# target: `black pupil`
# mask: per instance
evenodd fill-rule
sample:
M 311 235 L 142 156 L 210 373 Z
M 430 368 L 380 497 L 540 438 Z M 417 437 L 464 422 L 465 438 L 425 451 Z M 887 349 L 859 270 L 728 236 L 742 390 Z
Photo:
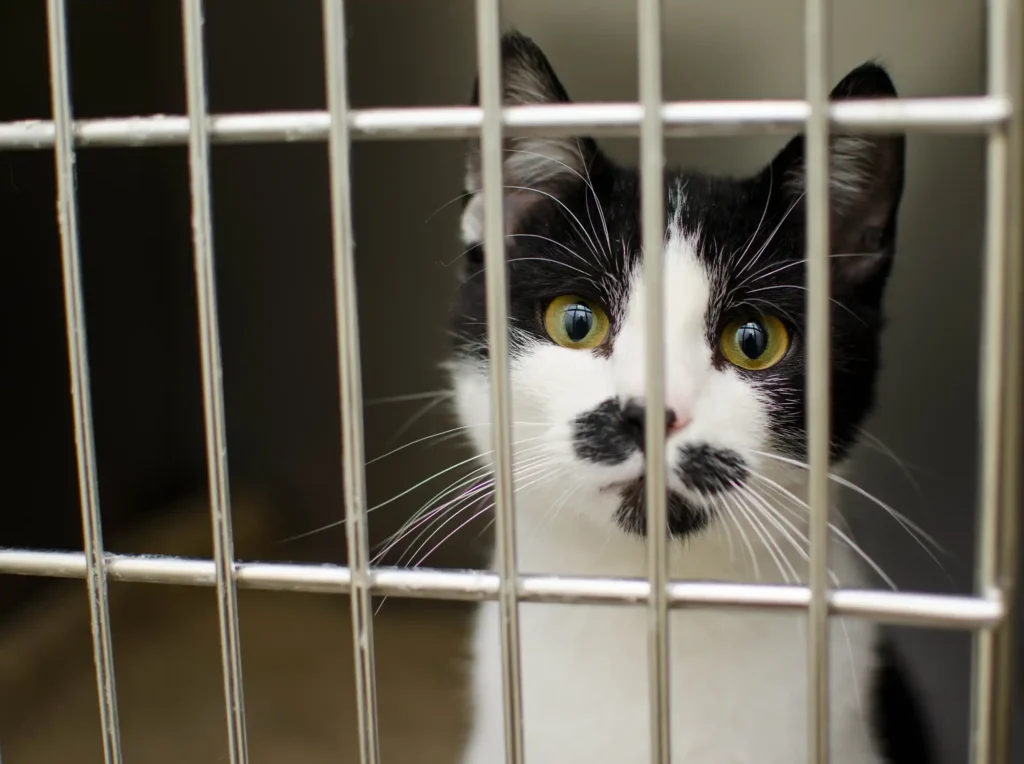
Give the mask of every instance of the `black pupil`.
M 594 323 L 593 311 L 586 305 L 582 303 L 576 303 L 566 308 L 563 319 L 565 331 L 569 339 L 573 342 L 581 342 L 589 335 Z
M 750 321 L 739 327 L 736 333 L 736 343 L 745 356 L 753 360 L 761 357 L 767 348 L 768 342 L 768 334 L 761 323 L 754 321 Z

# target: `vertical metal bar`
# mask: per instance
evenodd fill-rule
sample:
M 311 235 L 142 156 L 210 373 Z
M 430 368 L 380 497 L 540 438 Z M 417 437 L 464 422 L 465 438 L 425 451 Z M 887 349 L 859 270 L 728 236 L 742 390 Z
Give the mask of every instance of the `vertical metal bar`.
M 507 764 L 523 764 L 524 756 L 517 588 L 517 563 L 513 497 L 510 398 L 508 359 L 508 293 L 504 239 L 503 136 L 501 111 L 503 104 L 503 80 L 500 31 L 501 15 L 500 0 L 476 0 L 476 14 L 480 104 L 484 112 L 481 130 L 481 151 L 484 203 L 484 238 L 493 443 L 494 455 L 497 562 L 499 581 L 504 717 L 505 757 Z
M 350 603 L 353 635 L 360 756 L 361 764 L 377 764 L 380 759 L 375 673 L 372 597 L 369 576 L 370 559 L 367 524 L 361 367 L 353 230 L 351 211 L 351 175 L 345 10 L 343 0 L 323 0 L 323 11 L 327 96 L 331 118 L 329 136 L 332 227 L 341 414 L 347 551 L 352 580 Z
M 669 714 L 670 696 L 670 669 L 668 656 L 667 539 L 667 514 L 664 397 L 663 265 L 665 228 L 664 151 L 662 108 L 661 0 L 639 0 L 638 12 L 639 90 L 643 114 L 640 132 L 642 231 L 644 253 L 646 362 L 645 417 L 645 461 L 649 576 L 651 584 L 648 627 L 649 699 L 651 718 L 651 761 L 655 764 L 669 764 L 671 757 Z
M 48 43 L 51 78 L 51 95 L 55 134 L 55 153 L 58 223 L 60 232 L 64 299 L 81 514 L 83 527 L 84 551 L 88 567 L 87 584 L 105 764 L 119 764 L 122 760 L 113 658 L 107 582 L 95 455 L 84 304 L 80 275 L 80 258 L 75 191 L 75 164 L 65 8 L 63 0 L 48 0 Z
M 206 95 L 202 0 L 182 0 L 187 100 L 189 123 L 189 160 L 193 239 L 199 321 L 206 450 L 217 585 L 217 594 L 230 760 L 231 764 L 246 764 L 248 759 L 233 547 L 219 329 L 217 315 L 209 173 L 209 143 Z
M 1020 336 L 1020 244 L 1021 184 L 1020 45 L 1020 3 L 1009 0 L 990 0 L 988 7 L 988 92 L 1016 100 L 1010 123 L 988 136 L 984 314 L 981 368 L 981 501 L 978 538 L 977 589 L 987 596 L 1001 593 L 1011 610 L 1017 551 L 1015 505 L 1008 502 L 1019 501 L 1020 396 L 1019 384 Z M 975 639 L 972 738 L 972 761 L 976 764 L 999 764 L 1009 759 L 1012 670 L 1012 609 L 998 626 L 978 632 Z M 1019 421 L 1011 421 L 1006 414 L 1016 415 Z
M 808 618 L 808 760 L 817 764 L 827 764 L 829 755 L 829 645 L 828 594 L 830 391 L 830 321 L 829 140 L 828 109 L 829 87 L 829 0 L 807 0 L 805 9 L 805 85 L 810 111 L 806 129 L 806 201 L 808 354 L 806 415 L 809 453 L 810 553 L 809 583 L 812 595 Z
M 1014 688 L 1021 645 L 1016 629 L 1017 594 L 1024 499 L 1021 470 L 1024 459 L 1024 307 L 1024 114 L 1024 1 L 1013 0 L 1008 25 L 1011 49 L 1006 71 L 1012 75 L 1013 114 L 1008 129 L 1008 225 L 1006 246 L 1007 276 L 1004 286 L 1005 292 L 1006 347 L 1003 418 L 1002 508 L 999 533 L 1000 543 L 997 576 L 1005 607 L 1004 621 L 995 630 L 993 646 L 992 730 L 990 734 L 991 762 L 1009 764 L 1013 741 Z

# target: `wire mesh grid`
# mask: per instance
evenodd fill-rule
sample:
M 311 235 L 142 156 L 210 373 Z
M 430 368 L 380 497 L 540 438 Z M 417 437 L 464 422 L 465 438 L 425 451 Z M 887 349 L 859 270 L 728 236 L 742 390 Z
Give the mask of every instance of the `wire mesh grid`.
M 648 606 L 652 762 L 670 762 L 667 615 L 670 608 L 755 608 L 807 612 L 808 616 L 808 760 L 825 763 L 828 757 L 828 625 L 830 616 L 860 617 L 892 623 L 975 631 L 972 760 L 976 764 L 1008 762 L 1012 697 L 1012 607 L 1019 540 L 1020 507 L 1022 295 L 1024 284 L 1021 214 L 1024 137 L 1021 42 L 1024 18 L 1023 0 L 992 0 L 988 4 L 988 93 L 980 97 L 828 103 L 828 1 L 806 0 L 806 100 L 664 103 L 661 92 L 660 1 L 639 0 L 640 102 L 502 107 L 499 0 L 476 0 L 481 106 L 352 110 L 348 108 L 343 1 L 323 0 L 328 111 L 218 115 L 207 114 L 202 0 L 182 0 L 188 114 L 75 121 L 72 114 L 64 0 L 47 0 L 53 121 L 0 123 L 0 149 L 54 149 L 67 333 L 84 545 L 83 553 L 0 548 L 0 573 L 86 579 L 106 763 L 122 762 L 107 594 L 108 580 L 216 587 L 219 612 L 230 762 L 248 762 L 236 594 L 237 587 L 350 595 L 362 763 L 379 762 L 371 603 L 372 595 L 500 602 L 506 761 L 521 764 L 524 757 L 517 615 L 519 602 L 602 603 Z M 665 225 L 660 190 L 665 136 L 766 134 L 805 128 L 807 139 L 809 369 L 808 373 L 811 482 L 811 573 L 809 586 L 749 585 L 666 580 L 666 534 L 653 535 L 648 580 L 520 575 L 517 571 L 513 522 L 507 341 L 507 308 L 501 204 L 503 136 L 515 133 L 573 134 L 582 127 L 602 135 L 640 135 L 646 277 L 653 286 L 647 309 L 647 416 L 662 410 L 661 235 Z M 827 578 L 828 358 L 828 136 L 834 132 L 920 131 L 986 134 L 988 143 L 984 314 L 981 401 L 981 485 L 976 595 L 968 597 L 829 588 Z M 349 155 L 351 140 L 480 137 L 484 156 L 485 242 L 496 479 L 498 573 L 370 568 L 367 542 L 358 335 L 352 241 Z M 212 238 L 208 153 L 211 142 L 325 141 L 329 146 L 349 566 L 236 562 L 233 555 Z M 214 560 L 104 553 L 93 442 L 86 335 L 80 276 L 74 166 L 76 149 L 92 146 L 188 145 Z M 647 424 L 648 527 L 665 528 L 664 443 Z

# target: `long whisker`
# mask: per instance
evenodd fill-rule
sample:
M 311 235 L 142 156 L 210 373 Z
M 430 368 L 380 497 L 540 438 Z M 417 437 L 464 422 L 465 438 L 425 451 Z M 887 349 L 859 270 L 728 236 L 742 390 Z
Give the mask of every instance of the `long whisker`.
M 748 551 L 752 564 L 755 577 L 755 581 L 759 581 L 761 577 L 760 572 L 760 567 L 752 546 L 741 524 L 732 509 L 728 504 L 723 502 L 722 507 L 731 518 L 735 526 L 739 532 L 742 540 Z
M 493 493 L 493 480 L 489 480 L 475 484 L 455 498 L 428 511 L 415 521 L 404 525 L 377 554 L 375 559 L 380 560 L 416 531 L 416 533 L 398 559 L 396 564 L 401 565 L 403 560 L 412 550 L 415 544 L 438 523 L 444 522 L 446 518 L 458 515 L 465 509 Z
M 483 491 L 491 492 L 494 482 L 493 478 L 486 478 L 481 481 L 481 472 L 488 473 L 493 472 L 493 466 L 488 464 L 473 471 L 468 477 L 460 479 L 454 484 L 430 499 L 399 528 L 392 537 L 385 542 L 385 547 L 378 556 L 383 556 L 398 542 L 424 523 L 429 522 L 431 518 L 440 515 L 470 497 L 476 497 Z M 516 475 L 529 466 L 550 458 L 547 454 L 542 453 L 526 459 L 516 464 L 512 474 Z M 469 490 L 440 505 L 435 505 L 435 502 L 454 492 L 461 490 L 469 485 L 473 485 Z M 526 450 L 516 455 L 544 448 L 545 443 Z
M 533 238 L 545 241 L 564 250 L 587 265 L 591 265 L 584 257 L 567 245 L 545 236 L 539 234 L 519 233 L 512 233 L 504 235 L 507 238 Z M 511 261 L 519 260 L 524 258 L 517 258 Z
M 367 512 L 374 511 L 388 505 L 412 492 L 435 479 L 439 476 L 468 463 L 475 461 L 481 457 L 474 455 L 442 470 L 388 499 L 368 509 Z M 513 447 L 545 437 L 544 435 L 513 442 Z
M 803 559 L 809 563 L 809 555 L 796 542 L 790 534 L 779 523 L 785 524 L 809 546 L 809 539 L 802 533 L 759 493 L 751 486 L 738 485 L 738 489 L 760 504 L 766 510 L 768 519 L 776 518 L 776 526 L 790 542 L 792 546 Z M 839 618 L 839 623 L 843 632 L 851 667 L 854 663 L 852 644 L 845 618 Z M 864 724 L 865 716 L 861 690 L 854 671 L 854 694 L 862 724 Z M 834 586 L 838 587 L 842 584 L 833 571 L 829 570 L 828 574 Z
M 782 226 L 786 221 L 799 202 L 803 199 L 804 194 L 802 192 L 791 204 L 754 256 L 749 263 L 748 268 L 757 262 L 767 249 Z M 730 293 L 730 294 L 740 287 L 744 285 L 746 281 L 740 281 L 737 285 Z
M 515 190 L 537 193 L 542 195 L 556 202 L 575 222 L 581 232 L 588 240 L 590 249 L 595 258 L 600 259 L 600 254 L 593 239 L 588 232 L 579 219 L 571 210 L 568 206 L 554 195 L 548 192 L 538 189 L 528 187 L 507 185 L 505 188 Z
M 482 491 L 491 492 L 495 483 L 493 475 L 493 465 L 487 464 L 437 494 L 429 500 L 396 531 L 391 540 L 389 545 L 407 535 L 435 515 L 441 514 L 471 496 L 477 496 Z M 536 464 L 551 460 L 550 454 L 543 452 L 518 461 L 513 467 L 513 477 L 521 476 L 524 471 Z M 458 495 L 438 505 L 437 502 L 449 495 L 461 491 Z M 545 448 L 545 443 L 530 449 L 526 449 L 517 456 L 528 451 L 535 451 Z
M 805 561 L 809 561 L 809 556 L 804 547 L 809 544 L 808 538 L 794 523 L 784 516 L 761 494 L 752 486 L 737 485 L 737 490 L 744 494 L 759 505 L 766 514 L 766 517 L 773 525 L 789 542 L 793 548 L 801 557 Z M 798 543 L 797 539 L 805 545 Z
M 454 393 L 449 389 L 441 389 L 439 390 L 423 392 L 364 399 L 364 406 L 373 406 L 384 404 L 402 402 L 416 401 L 441 397 L 453 397 Z
M 743 250 L 738 259 L 741 261 L 745 258 L 753 242 L 760 231 L 765 219 L 770 203 L 773 183 L 771 179 L 773 172 L 771 165 L 769 165 L 769 190 L 761 217 L 755 229 L 746 243 Z M 738 275 L 741 275 L 753 264 L 753 260 L 741 268 Z
M 778 547 L 754 513 L 746 503 L 740 500 L 740 495 L 725 494 L 725 497 L 730 497 L 735 501 L 735 505 L 740 514 L 745 517 L 770 555 L 785 583 L 790 583 L 790 578 L 776 552 Z M 794 578 L 798 579 L 796 572 L 786 559 L 786 561 L 793 573 Z
M 591 192 L 604 230 L 607 247 L 606 251 L 610 263 L 612 244 L 611 246 L 610 235 L 602 204 L 593 185 L 588 165 L 583 155 L 582 147 L 580 145 L 579 139 L 576 139 L 577 151 L 580 157 L 586 176 L 586 182 Z
M 809 262 L 809 258 L 799 258 L 788 261 L 781 265 L 774 263 L 769 263 L 748 277 L 745 283 L 754 283 L 761 281 L 790 268 Z M 828 259 L 856 258 L 865 257 L 860 253 L 843 254 L 828 254 Z
M 471 456 L 445 468 L 435 473 L 396 495 L 367 509 L 366 514 L 382 508 L 413 492 L 428 483 L 449 472 L 479 459 L 481 456 Z M 291 543 L 342 525 L 346 522 L 346 518 L 341 518 L 308 531 L 284 538 L 279 543 Z M 513 442 L 513 447 L 545 437 L 542 435 Z M 486 451 L 482 456 L 492 453 L 492 451 Z
M 828 472 L 828 478 L 836 483 L 857 493 L 884 510 L 898 522 L 928 553 L 941 569 L 942 564 L 920 540 L 923 539 L 933 546 L 935 550 L 942 554 L 946 554 L 946 552 L 937 541 L 918 525 L 882 501 L 854 483 L 838 475 Z M 809 471 L 810 467 L 798 460 L 767 452 L 755 451 L 759 455 L 777 460 L 790 465 Z
M 404 435 L 417 422 L 442 403 L 451 399 L 452 396 L 437 396 L 422 406 L 407 419 L 389 439 L 385 447 L 390 447 Z
M 447 201 L 435 210 L 424 220 L 423 225 L 429 224 L 432 219 L 443 210 L 452 204 L 468 197 L 473 196 L 475 192 L 465 192 Z
M 803 291 L 807 291 L 806 287 L 802 285 L 792 284 L 777 284 L 764 287 L 759 287 L 749 290 L 750 294 L 781 289 L 795 289 Z M 850 308 L 835 298 L 830 298 L 830 302 L 845 311 L 856 320 L 862 324 L 866 325 L 866 322 Z
M 842 529 L 830 522 L 829 527 L 833 533 L 845 543 L 894 591 L 898 591 L 898 587 L 888 574 L 851 538 Z M 810 506 L 790 491 L 771 479 L 757 473 L 752 472 L 751 474 L 799 505 L 809 512 Z
M 422 437 L 398 447 L 386 453 L 371 459 L 366 462 L 366 466 L 373 464 L 386 458 L 398 452 L 429 440 L 443 436 L 464 431 L 478 427 L 488 427 L 492 426 L 492 422 L 484 422 L 475 424 L 459 426 L 437 433 Z M 551 423 L 543 422 L 527 422 L 517 421 L 511 423 L 515 426 L 551 426 Z
M 793 528 L 794 532 L 801 536 L 809 546 L 809 539 L 801 533 L 775 508 L 763 497 L 762 497 L 751 487 L 751 494 L 761 499 L 764 507 L 777 517 L 780 521 Z M 860 685 L 856 677 L 856 672 L 853 672 L 854 680 L 854 695 L 861 723 L 865 724 L 865 715 Z M 839 624 L 842 629 L 851 667 L 854 665 L 854 656 L 848 627 L 844 618 L 838 618 Z M 829 569 L 828 574 L 833 586 L 838 587 L 842 584 L 837 575 Z M 809 555 L 794 543 L 794 547 L 809 564 Z
M 584 168 L 587 174 L 587 178 L 580 174 L 577 170 L 566 163 L 549 156 L 536 152 L 519 149 L 507 149 L 507 153 L 516 153 L 524 155 L 533 156 L 544 159 L 560 166 L 567 170 L 581 180 L 592 194 L 601 219 L 604 226 L 604 230 L 608 245 L 609 251 L 611 246 L 609 233 L 601 206 L 600 200 L 589 177 L 589 170 L 584 162 Z M 588 219 L 593 229 L 593 222 L 590 218 L 590 209 L 588 203 L 587 208 Z M 581 160 L 584 158 L 577 139 L 577 147 Z
M 456 533 L 482 514 L 496 506 L 492 503 L 475 514 L 457 527 L 442 539 L 436 545 L 414 564 L 410 567 L 419 567 L 442 545 Z M 562 471 L 562 466 L 557 466 L 552 469 L 551 468 L 539 478 L 525 484 L 517 489 L 517 491 L 522 491 L 547 479 Z M 430 537 L 419 547 L 418 551 L 426 544 Z
M 902 459 L 882 440 L 861 426 L 858 431 L 865 439 L 866 444 L 872 446 L 875 450 L 891 459 L 911 485 L 919 498 L 924 498 L 924 490 L 918 481 L 914 478 L 910 466 Z

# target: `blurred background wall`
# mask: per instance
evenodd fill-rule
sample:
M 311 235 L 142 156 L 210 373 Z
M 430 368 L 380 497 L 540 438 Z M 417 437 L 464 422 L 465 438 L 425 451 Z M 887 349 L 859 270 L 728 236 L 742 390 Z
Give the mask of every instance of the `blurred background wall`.
M 938 565 L 876 505 L 851 501 L 858 540 L 904 589 L 967 592 L 972 579 L 977 460 L 977 383 L 984 164 L 982 139 L 911 136 L 898 261 L 891 285 L 880 406 L 867 429 L 886 446 L 862 449 L 857 478 L 864 487 L 926 528 L 948 552 Z M 286 508 L 280 537 L 311 530 L 342 518 L 326 146 L 216 146 L 213 151 L 213 205 L 232 480 L 265 491 Z M 129 527 L 205 485 L 186 151 L 179 148 L 83 150 L 78 160 L 81 235 L 101 496 L 107 530 Z M 446 309 L 452 290 L 458 204 L 445 205 L 461 193 L 461 145 L 443 142 L 389 142 L 354 146 L 354 190 L 368 457 L 449 427 L 442 402 L 406 429 L 402 425 L 431 401 L 379 402 L 372 400 L 442 389 Z M 0 545 L 73 548 L 80 546 L 51 156 L 45 152 L 0 153 L 0 485 Z M 802 94 L 802 0 L 666 0 L 665 93 L 669 99 L 798 98 Z M 468 95 L 475 65 L 472 4 L 461 0 L 351 0 L 348 5 L 352 102 L 357 107 L 463 103 Z M 837 0 L 833 4 L 833 81 L 866 58 L 880 58 L 908 97 L 981 94 L 984 83 L 984 29 L 982 0 Z M 219 0 L 207 3 L 210 109 L 216 112 L 323 108 L 322 40 L 317 0 Z M 73 106 L 78 118 L 184 111 L 179 3 L 114 0 L 101 4 L 69 3 Z M 507 19 L 538 40 L 576 100 L 626 100 L 636 98 L 635 10 L 632 2 L 506 0 Z M 915 630 L 897 634 L 923 688 L 948 764 L 966 760 L 970 641 L 961 634 Z M 44 3 L 5 3 L 0 10 L 0 120 L 50 117 Z M 703 169 L 736 173 L 754 171 L 781 145 L 783 138 L 672 141 L 669 158 Z M 370 466 L 371 505 L 449 465 L 464 452 L 446 439 L 431 448 L 408 448 Z M 343 560 L 343 531 L 335 526 L 302 543 L 280 543 L 281 557 Z M 441 482 L 375 513 L 372 534 L 380 541 Z M 435 565 L 479 562 L 476 534 L 463 534 L 438 551 Z M 42 584 L 8 577 L 0 583 L 0 609 L 14 609 Z M 636 155 L 633 141 L 616 141 L 609 148 L 623 159 Z

